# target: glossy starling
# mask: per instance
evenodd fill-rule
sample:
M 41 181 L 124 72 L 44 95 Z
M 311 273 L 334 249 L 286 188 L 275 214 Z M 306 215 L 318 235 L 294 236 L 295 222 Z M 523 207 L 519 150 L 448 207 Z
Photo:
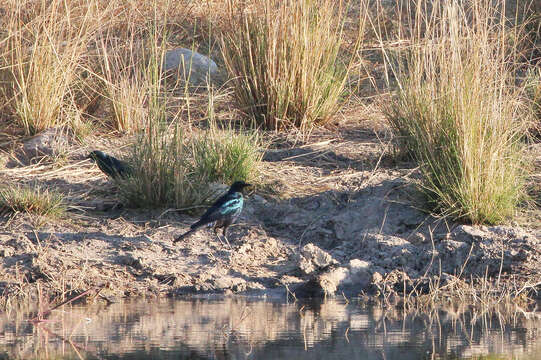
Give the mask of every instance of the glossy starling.
M 228 245 L 229 245 L 226 235 L 227 228 L 236 221 L 242 210 L 244 202 L 242 192 L 243 188 L 252 185 L 241 181 L 237 181 L 231 185 L 231 186 L 227 193 L 220 197 L 202 216 L 197 222 L 191 225 L 191 229 L 174 240 L 173 244 L 185 238 L 203 226 L 206 225 L 214 227 L 214 231 L 217 236 L 217 228 L 223 228 L 223 235 Z
M 94 160 L 102 172 L 114 179 L 122 178 L 126 178 L 133 174 L 133 169 L 125 162 L 115 158 L 115 157 L 108 155 L 101 151 L 93 151 L 89 153 L 88 158 Z

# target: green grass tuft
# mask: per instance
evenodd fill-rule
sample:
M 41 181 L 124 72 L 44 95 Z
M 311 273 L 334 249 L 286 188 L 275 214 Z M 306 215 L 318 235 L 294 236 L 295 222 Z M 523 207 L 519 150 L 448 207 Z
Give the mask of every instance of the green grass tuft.
M 231 129 L 223 130 L 212 128 L 197 134 L 188 134 L 173 124 L 165 127 L 151 135 L 142 136 L 134 146 L 131 162 L 136 170 L 134 177 L 121 182 L 121 194 L 130 206 L 141 207 L 156 207 L 173 206 L 177 208 L 190 208 L 204 203 L 212 194 L 211 184 L 215 182 L 230 184 L 236 180 L 249 181 L 255 177 L 262 154 L 259 144 L 259 139 L 256 134 L 244 134 Z
M 403 150 L 410 154 L 420 165 L 424 181 L 423 187 L 432 204 L 445 214 L 474 223 L 497 224 L 513 216 L 517 206 L 524 196 L 524 186 L 527 174 L 527 158 L 523 141 L 528 122 L 523 90 L 514 85 L 514 49 L 510 49 L 506 42 L 508 35 L 504 19 L 496 16 L 497 12 L 488 1 L 478 0 L 468 8 L 457 1 L 445 2 L 431 2 L 431 17 L 423 18 L 418 12 L 415 29 L 411 29 L 415 45 L 402 54 L 404 61 L 398 61 L 395 70 L 399 83 L 398 96 L 385 107 L 386 116 L 399 137 Z
M 238 180 L 242 180 L 248 182 L 252 180 L 262 155 L 259 144 L 260 142 L 257 133 L 242 133 L 232 129 L 220 130 L 213 126 L 203 133 L 195 136 L 188 142 L 192 150 L 193 166 L 192 170 L 196 177 L 204 178 L 208 182 L 221 182 L 226 184 L 230 184 Z
M 38 215 L 50 218 L 58 218 L 65 215 L 66 207 L 63 201 L 63 197 L 61 194 L 38 187 L 8 186 L 0 189 L 0 209 L 9 211 L 15 213 L 20 212 Z

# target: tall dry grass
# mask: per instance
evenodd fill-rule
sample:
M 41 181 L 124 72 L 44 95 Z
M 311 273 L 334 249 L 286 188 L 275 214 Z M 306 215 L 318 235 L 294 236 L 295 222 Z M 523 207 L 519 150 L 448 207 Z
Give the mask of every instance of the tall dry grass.
M 317 124 L 324 124 L 338 110 L 351 63 L 349 59 L 344 59 L 340 52 L 345 40 L 343 35 L 347 6 L 344 1 L 324 0 L 265 0 L 261 2 L 247 2 L 237 6 L 237 2 L 229 1 L 229 27 L 222 35 L 222 52 L 226 68 L 230 75 L 239 107 L 265 128 L 281 130 L 290 127 L 308 129 Z
M 408 32 L 412 35 L 411 46 L 400 49 L 395 60 L 389 62 L 397 77 L 399 89 L 394 100 L 384 106 L 386 116 L 401 141 L 402 148 L 420 164 L 423 180 L 423 188 L 434 206 L 445 214 L 474 223 L 499 223 L 511 217 L 523 197 L 527 166 L 523 135 L 528 125 L 528 115 L 523 102 L 524 90 L 515 85 L 515 42 L 510 40 L 519 38 L 516 29 L 508 28 L 503 13 L 504 3 L 479 0 L 465 3 L 454 1 L 420 1 L 412 12 L 416 17 L 407 22 L 412 25 Z
M 205 130 L 197 130 L 191 122 L 190 104 L 191 98 L 187 87 L 185 93 L 174 102 L 170 100 L 172 95 L 164 85 L 164 74 L 162 68 L 165 51 L 166 28 L 156 20 L 149 25 L 147 51 L 143 67 L 144 91 L 144 123 L 131 149 L 130 163 L 135 170 L 134 176 L 119 183 L 122 196 L 128 205 L 138 207 L 155 207 L 172 206 L 185 209 L 200 205 L 212 195 L 211 183 L 215 182 L 230 183 L 236 180 L 249 180 L 253 178 L 262 155 L 257 134 L 237 131 L 230 127 L 221 130 L 214 116 L 214 92 L 208 91 L 208 118 L 209 128 Z M 175 109 L 171 108 L 171 103 L 175 103 Z
M 45 1 L 36 0 L 27 2 L 11 1 L 7 4 L 6 27 L 6 38 L 2 44 L 3 79 L 5 78 L 3 89 L 4 101 L 9 104 L 15 120 L 23 127 L 26 134 L 34 134 L 44 129 L 69 123 L 69 114 L 76 109 L 74 89 L 74 85 L 79 79 L 81 71 L 80 66 L 87 54 L 87 42 L 100 25 L 100 19 L 105 12 L 98 11 L 97 0 L 83 0 L 73 1 L 59 0 Z
M 144 50 L 143 43 L 135 40 L 136 31 L 128 31 L 128 38 L 115 38 L 112 34 L 108 34 L 101 38 L 98 44 L 99 52 L 100 77 L 104 86 L 104 96 L 111 104 L 111 115 L 113 128 L 121 132 L 134 133 L 142 130 L 145 124 L 146 111 L 145 106 L 149 85 L 146 77 L 148 68 L 142 61 Z

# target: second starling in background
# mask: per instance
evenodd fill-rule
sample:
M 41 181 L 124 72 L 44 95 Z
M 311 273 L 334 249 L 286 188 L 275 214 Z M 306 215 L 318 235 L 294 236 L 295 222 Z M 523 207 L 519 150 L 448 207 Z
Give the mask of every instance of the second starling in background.
M 112 156 L 108 155 L 101 151 L 93 151 L 89 153 L 88 158 L 94 160 L 102 172 L 113 179 L 126 178 L 133 174 L 133 170 L 127 163 L 116 158 Z

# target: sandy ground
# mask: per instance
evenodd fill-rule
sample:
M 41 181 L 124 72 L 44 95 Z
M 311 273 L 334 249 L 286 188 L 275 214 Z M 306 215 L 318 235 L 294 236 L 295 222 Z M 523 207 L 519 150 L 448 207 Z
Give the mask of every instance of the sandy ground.
M 73 146 L 62 165 L 11 166 L 0 172 L 0 182 L 39 182 L 64 193 L 70 205 L 68 218 L 57 221 L 45 221 L 36 228 L 36 219 L 26 214 L 4 214 L 0 221 L 0 293 L 4 300 L 11 296 L 33 294 L 37 284 L 53 294 L 79 292 L 95 286 L 103 287 L 100 295 L 111 300 L 127 296 L 155 295 L 159 296 L 210 293 L 232 293 L 284 295 L 289 292 L 298 297 L 337 294 L 353 295 L 429 291 L 434 282 L 441 286 L 463 280 L 475 283 L 475 279 L 488 278 L 534 295 L 541 283 L 541 218 L 538 210 L 523 209 L 519 222 L 506 226 L 472 226 L 456 224 L 420 211 L 422 200 L 414 184 L 418 172 L 411 163 L 397 161 L 392 155 L 388 131 L 361 124 L 331 130 L 318 130 L 308 141 L 292 141 L 286 138 L 274 142 L 266 151 L 262 167 L 265 178 L 264 183 L 247 196 L 246 206 L 240 220 L 229 232 L 230 249 L 219 241 L 210 230 L 205 229 L 176 245 L 171 244 L 174 237 L 186 230 L 195 219 L 170 209 L 137 210 L 114 207 L 117 189 L 93 164 L 82 157 L 90 147 Z M 106 140 L 93 144 L 93 148 L 107 149 L 112 147 Z

